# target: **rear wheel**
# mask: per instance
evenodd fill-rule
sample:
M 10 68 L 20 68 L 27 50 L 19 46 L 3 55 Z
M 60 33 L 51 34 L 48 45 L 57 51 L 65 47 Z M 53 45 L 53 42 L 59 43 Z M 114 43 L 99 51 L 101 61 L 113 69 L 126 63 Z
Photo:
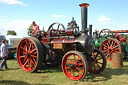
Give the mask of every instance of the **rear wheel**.
M 89 62 L 89 72 L 94 73 L 99 73 L 103 71 L 105 69 L 107 61 L 106 62 L 106 58 L 102 52 L 98 49 L 94 49 L 94 53 L 93 51 L 91 58 Z
M 88 63 L 84 55 L 81 53 L 77 51 L 69 51 L 69 52 L 65 54 L 62 60 L 62 67 L 63 71 L 68 78 L 72 80 L 83 80 L 81 79 L 85 78 L 86 74 L 87 76 L 88 68 Z
M 22 70 L 26 71 L 27 72 L 34 72 L 38 70 L 42 66 L 44 54 L 43 51 L 44 53 L 42 45 L 40 44 L 39 43 L 36 39 L 37 38 L 33 38 L 29 37 L 31 38 L 26 38 L 22 39 L 20 43 L 19 44 L 17 51 L 17 57 L 18 63 Z

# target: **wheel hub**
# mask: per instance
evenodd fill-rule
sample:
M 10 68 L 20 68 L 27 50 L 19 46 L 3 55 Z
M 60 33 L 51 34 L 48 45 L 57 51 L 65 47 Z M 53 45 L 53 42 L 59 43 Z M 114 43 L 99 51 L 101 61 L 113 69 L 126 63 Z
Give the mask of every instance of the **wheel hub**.
M 112 49 L 109 49 L 109 52 L 112 52 Z
M 27 51 L 25 55 L 27 56 L 28 59 L 30 57 L 30 53 L 28 52 Z
M 73 71 L 76 67 L 74 64 L 71 64 L 70 67 Z

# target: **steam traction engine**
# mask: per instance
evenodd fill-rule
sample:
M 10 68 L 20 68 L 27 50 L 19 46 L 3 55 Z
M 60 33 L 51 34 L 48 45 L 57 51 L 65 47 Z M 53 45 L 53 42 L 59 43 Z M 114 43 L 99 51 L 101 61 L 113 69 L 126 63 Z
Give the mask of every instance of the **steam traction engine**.
M 93 34 L 98 36 L 97 37 L 95 36 L 94 35 L 95 39 L 94 42 L 95 40 L 95 45 L 98 49 L 99 47 L 101 51 L 105 54 L 106 58 L 108 61 L 112 61 L 112 56 L 111 58 L 112 53 L 117 52 L 122 52 L 124 60 L 125 59 L 126 59 L 128 55 L 128 39 L 126 33 L 128 33 L 128 30 L 112 30 L 112 31 L 109 29 L 104 29 L 102 30 L 98 33 L 97 31 Z
M 40 30 L 36 32 L 33 36 L 34 37 L 23 38 L 19 44 L 17 51 L 17 58 L 19 65 L 21 68 L 23 70 L 27 72 L 34 72 L 41 68 L 41 67 L 43 63 L 50 66 L 60 66 L 62 62 L 62 69 L 64 73 L 69 79 L 74 80 L 80 80 L 84 78 L 87 74 L 88 71 L 94 73 L 99 73 L 103 71 L 105 69 L 106 65 L 106 59 L 103 53 L 99 50 L 94 48 L 94 42 L 91 36 L 92 25 L 89 26 L 89 28 L 87 28 L 87 7 L 90 5 L 88 4 L 80 4 L 81 10 L 82 25 L 82 29 L 80 33 L 79 30 L 79 28 L 75 22 L 74 19 L 67 25 L 69 26 L 66 30 L 65 27 L 60 23 L 54 23 L 50 25 L 47 32 L 43 31 L 45 30 Z M 28 33 L 31 35 L 31 32 Z M 88 33 L 89 31 L 89 35 Z

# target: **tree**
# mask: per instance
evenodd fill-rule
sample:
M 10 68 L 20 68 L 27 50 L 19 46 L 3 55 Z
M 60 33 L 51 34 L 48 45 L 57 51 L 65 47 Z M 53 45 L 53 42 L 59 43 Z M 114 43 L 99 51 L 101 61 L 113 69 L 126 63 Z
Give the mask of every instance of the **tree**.
M 7 35 L 17 35 L 17 33 L 13 30 L 8 30 L 7 33 Z
M 28 30 L 32 29 L 33 25 L 31 24 L 27 30 Z

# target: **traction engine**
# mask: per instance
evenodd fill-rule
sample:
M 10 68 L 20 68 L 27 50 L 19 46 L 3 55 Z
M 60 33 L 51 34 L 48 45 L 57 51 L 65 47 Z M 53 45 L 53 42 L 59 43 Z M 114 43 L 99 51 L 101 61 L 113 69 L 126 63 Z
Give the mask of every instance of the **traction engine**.
M 43 67 L 43 64 L 56 67 L 62 65 L 62 69 L 64 73 L 69 79 L 74 80 L 82 80 L 86 76 L 88 72 L 95 73 L 99 73 L 103 71 L 105 69 L 106 65 L 106 59 L 103 53 L 99 50 L 94 47 L 94 41 L 92 38 L 92 25 L 89 26 L 89 28 L 87 28 L 87 9 L 89 5 L 90 4 L 85 3 L 81 4 L 80 3 L 81 11 L 81 15 L 82 29 L 83 30 L 79 31 L 79 25 L 78 27 L 73 17 L 72 21 L 68 24 L 67 30 L 61 23 L 55 23 L 51 24 L 46 32 L 44 30 L 40 30 L 35 33 L 34 35 L 29 31 L 28 33 L 34 37 L 29 37 L 22 39 L 20 43 L 19 44 L 17 51 L 17 57 L 18 63 L 20 67 L 23 71 L 30 72 L 35 72 Z
M 126 34 L 128 33 L 128 30 L 113 30 L 107 29 L 103 29 L 98 33 L 97 31 L 93 33 L 95 36 L 93 38 L 95 42 L 95 47 L 100 48 L 100 49 L 104 54 L 105 55 L 107 60 L 109 61 L 113 61 L 112 59 L 112 55 L 111 57 L 112 53 L 114 53 L 114 52 L 118 53 L 122 52 L 123 56 L 123 59 L 127 59 L 128 57 L 127 58 L 128 54 L 128 39 Z M 96 35 L 97 33 L 97 37 Z

